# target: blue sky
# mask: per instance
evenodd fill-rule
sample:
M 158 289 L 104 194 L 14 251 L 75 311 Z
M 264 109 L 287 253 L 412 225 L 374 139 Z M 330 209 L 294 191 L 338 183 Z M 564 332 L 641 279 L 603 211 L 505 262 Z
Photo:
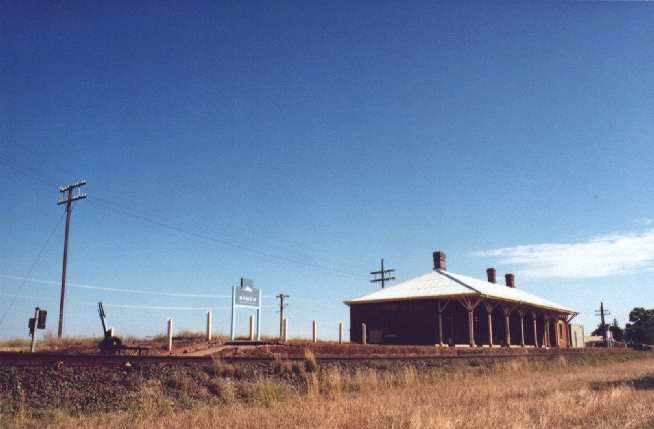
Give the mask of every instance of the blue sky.
M 50 310 L 49 329 L 56 330 L 63 233 L 62 207 L 57 206 L 58 186 L 86 178 L 88 199 L 77 203 L 73 211 L 65 333 L 72 335 L 101 334 L 95 304 L 103 300 L 110 324 L 120 333 L 151 335 L 164 331 L 167 317 L 174 318 L 177 329 L 202 329 L 206 307 L 213 309 L 216 329 L 227 330 L 230 287 L 242 276 L 252 277 L 265 293 L 263 334 L 277 332 L 274 294 L 289 293 L 289 335 L 309 335 L 311 319 L 318 320 L 321 337 L 336 337 L 338 321 L 349 319 L 342 300 L 373 291 L 368 274 L 383 256 L 401 281 L 430 271 L 432 250 L 446 250 L 451 271 L 483 278 L 488 265 L 516 273 L 518 287 L 578 310 L 587 329 L 598 322 L 592 313 L 602 300 L 622 324 L 633 306 L 654 307 L 654 208 L 650 191 L 654 184 L 654 10 L 648 4 L 598 3 L 413 3 L 406 5 L 382 2 L 180 3 L 2 2 L 0 9 L 0 174 L 3 238 L 0 242 L 0 338 L 26 336 L 26 320 L 37 304 Z

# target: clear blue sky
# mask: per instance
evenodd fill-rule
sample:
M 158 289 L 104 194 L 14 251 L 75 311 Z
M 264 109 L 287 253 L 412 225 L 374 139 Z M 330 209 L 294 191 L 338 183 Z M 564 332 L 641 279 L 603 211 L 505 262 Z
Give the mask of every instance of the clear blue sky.
M 342 300 L 373 291 L 367 276 L 383 256 L 400 281 L 429 272 L 434 249 L 447 251 L 449 270 L 483 278 L 487 266 L 517 273 L 517 286 L 578 310 L 587 329 L 598 322 L 592 313 L 602 299 L 622 324 L 633 306 L 654 307 L 654 205 L 651 198 L 654 179 L 654 8 L 648 4 L 621 3 L 475 4 L 368 2 L 219 3 L 215 2 L 0 2 L 0 184 L 2 188 L 0 259 L 0 338 L 25 336 L 27 319 L 37 304 L 50 310 L 49 329 L 56 330 L 63 231 L 57 186 L 86 178 L 88 199 L 74 205 L 68 280 L 73 284 L 151 292 L 141 293 L 73 287 L 68 289 L 66 334 L 101 334 L 95 306 L 102 299 L 110 322 L 122 334 L 151 335 L 164 331 L 166 318 L 174 317 L 177 329 L 202 329 L 206 307 L 214 308 L 216 329 L 226 331 L 230 288 L 242 276 L 253 277 L 266 296 L 263 334 L 277 332 L 274 293 L 290 293 L 288 313 L 290 335 L 309 335 L 311 319 L 318 319 L 321 337 L 335 337 L 338 320 L 349 320 Z M 219 295 L 215 297 L 177 296 L 173 294 Z

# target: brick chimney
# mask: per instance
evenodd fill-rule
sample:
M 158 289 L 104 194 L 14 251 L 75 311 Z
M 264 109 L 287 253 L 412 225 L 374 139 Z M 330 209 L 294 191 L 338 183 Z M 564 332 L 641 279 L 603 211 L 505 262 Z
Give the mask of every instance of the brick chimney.
M 434 270 L 446 270 L 446 254 L 442 251 L 435 251 L 437 252 L 433 252 L 433 258 Z
M 490 283 L 496 283 L 496 269 L 491 267 L 486 270 L 487 274 L 487 281 Z
M 506 286 L 511 288 L 515 288 L 515 278 L 514 274 L 510 273 L 506 273 L 508 274 L 505 274 L 505 278 Z

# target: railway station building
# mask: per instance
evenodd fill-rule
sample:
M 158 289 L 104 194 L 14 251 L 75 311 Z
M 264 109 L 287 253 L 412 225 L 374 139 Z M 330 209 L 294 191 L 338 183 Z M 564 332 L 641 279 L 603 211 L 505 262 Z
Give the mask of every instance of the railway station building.
M 576 311 L 516 288 L 515 275 L 505 274 L 505 284 L 496 283 L 496 269 L 488 268 L 486 281 L 446 271 L 446 253 L 438 251 L 433 253 L 433 271 L 394 286 L 383 288 L 364 296 L 344 302 L 350 309 L 350 341 L 362 343 L 364 324 L 367 343 L 483 347 L 525 347 L 566 348 L 571 346 L 570 335 L 570 321 L 577 315 Z

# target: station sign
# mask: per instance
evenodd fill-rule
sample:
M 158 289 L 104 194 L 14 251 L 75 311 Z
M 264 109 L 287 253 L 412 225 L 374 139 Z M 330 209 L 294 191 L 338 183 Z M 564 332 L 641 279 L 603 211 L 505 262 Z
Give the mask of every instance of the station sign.
M 241 286 L 236 289 L 235 304 L 236 305 L 242 306 L 259 307 L 260 303 L 259 302 L 260 294 L 258 289 L 254 287 L 254 281 L 250 279 L 243 278 L 241 282 Z

